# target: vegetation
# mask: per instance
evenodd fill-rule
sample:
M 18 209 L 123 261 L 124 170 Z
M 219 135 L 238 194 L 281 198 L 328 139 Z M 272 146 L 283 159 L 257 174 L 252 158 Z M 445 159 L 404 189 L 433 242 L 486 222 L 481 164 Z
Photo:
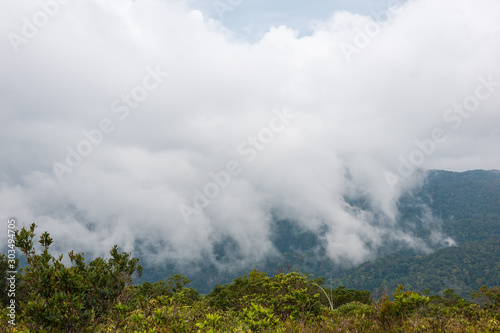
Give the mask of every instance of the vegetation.
M 399 253 L 378 259 L 374 262 L 366 263 L 350 271 L 337 274 L 333 279 L 334 284 L 345 284 L 352 288 L 366 288 L 370 290 L 375 290 L 385 286 L 392 289 L 394 285 L 402 284 L 407 288 L 422 292 L 427 288 L 433 293 L 441 293 L 448 288 L 453 288 L 456 292 L 465 297 L 473 291 L 478 289 L 483 285 L 497 285 L 500 281 L 500 240 L 469 243 L 458 247 L 444 248 L 425 256 L 413 253 Z
M 0 317 L 0 332 L 256 332 L 500 332 L 500 287 L 488 288 L 484 286 L 472 293 L 470 300 L 463 298 L 449 288 L 440 295 L 430 295 L 428 289 L 423 293 L 407 291 L 400 284 L 391 296 L 382 294 L 375 297 L 368 291 L 349 289 L 341 286 L 334 289 L 324 286 L 324 278 L 312 278 L 306 274 L 294 271 L 270 276 L 255 270 L 225 285 L 218 285 L 208 295 L 199 295 L 197 291 L 188 287 L 190 280 L 180 275 L 174 275 L 165 281 L 134 285 L 134 281 L 141 273 L 142 269 L 137 260 L 127 253 L 119 252 L 116 246 L 111 249 L 109 259 L 98 258 L 86 263 L 82 254 L 68 253 L 72 266 L 66 267 L 62 262 L 63 256 L 55 257 L 48 252 L 53 241 L 48 233 L 42 233 L 39 242 L 44 251 L 37 255 L 34 244 L 36 224 L 32 224 L 29 229 L 23 228 L 15 233 L 15 245 L 26 255 L 27 265 L 17 273 L 15 327 L 12 320 L 7 284 L 2 286 L 0 298 L 3 306 Z M 3 254 L 0 258 L 0 276 L 6 277 L 9 266 L 6 258 Z

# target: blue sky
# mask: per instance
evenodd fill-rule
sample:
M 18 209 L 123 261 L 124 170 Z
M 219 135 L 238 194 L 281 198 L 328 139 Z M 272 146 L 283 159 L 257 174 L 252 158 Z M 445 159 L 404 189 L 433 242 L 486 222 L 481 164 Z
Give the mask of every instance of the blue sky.
M 225 27 L 239 35 L 253 39 L 268 31 L 270 27 L 284 25 L 300 31 L 302 35 L 311 32 L 310 24 L 312 20 L 328 20 L 334 12 L 344 10 L 365 15 L 369 15 L 387 8 L 395 0 L 356 0 L 352 1 L 346 0 L 316 0 L 312 1 L 302 0 L 208 0 L 192 0 L 191 7 L 202 11 L 204 15 L 221 21 Z

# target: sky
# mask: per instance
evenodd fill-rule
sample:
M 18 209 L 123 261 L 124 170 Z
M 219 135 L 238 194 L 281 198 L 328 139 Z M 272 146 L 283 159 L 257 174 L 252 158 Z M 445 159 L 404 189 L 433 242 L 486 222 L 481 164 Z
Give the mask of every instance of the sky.
M 353 1 L 345 0 L 341 1 L 323 0 L 310 1 L 304 0 L 275 0 L 271 1 L 255 0 L 217 0 L 213 1 L 199 0 L 189 0 L 190 7 L 200 10 L 207 16 L 220 21 L 224 26 L 239 37 L 254 41 L 258 40 L 272 26 L 285 25 L 290 28 L 297 30 L 300 36 L 311 34 L 314 30 L 314 21 L 321 21 L 328 20 L 334 12 L 344 10 L 363 15 L 375 15 L 386 10 L 388 6 L 403 2 L 391 0 L 357 0 Z
M 386 239 L 398 240 L 412 249 L 453 245 L 453 241 L 439 231 L 439 218 L 426 216 L 435 233 L 431 244 L 398 227 L 397 199 L 424 181 L 419 169 L 467 170 L 500 168 L 500 47 L 499 2 L 494 0 L 462 1 L 429 0 L 399 1 L 270 1 L 60 0 L 0 2 L 0 215 L 6 220 L 15 216 L 19 228 L 35 222 L 55 238 L 54 252 L 83 251 L 92 256 L 105 256 L 113 244 L 137 254 L 139 244 L 148 244 L 145 260 L 152 263 L 167 259 L 182 263 L 213 259 L 214 244 L 229 238 L 235 241 L 239 258 L 257 261 L 275 253 L 269 234 L 273 218 L 289 219 L 320 236 L 333 262 L 357 264 L 373 258 Z M 369 210 L 353 209 L 344 198 L 368 198 Z M 7 237 L 0 234 L 0 246 L 6 249 Z

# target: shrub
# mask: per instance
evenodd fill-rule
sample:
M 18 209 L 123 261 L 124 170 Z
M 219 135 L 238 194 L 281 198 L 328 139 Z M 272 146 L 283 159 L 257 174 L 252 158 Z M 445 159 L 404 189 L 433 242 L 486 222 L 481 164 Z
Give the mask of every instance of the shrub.
M 68 254 L 73 266 L 65 267 L 62 261 L 62 254 L 57 259 L 48 252 L 49 247 L 52 243 L 52 239 L 47 232 L 42 234 L 39 242 L 45 248 L 41 254 L 36 254 L 33 243 L 36 226 L 33 222 L 29 229 L 24 228 L 16 231 L 16 245 L 26 255 L 27 263 L 26 268 L 21 270 L 23 280 L 19 287 L 19 297 L 21 313 L 26 324 L 36 331 L 48 330 L 52 332 L 56 331 L 71 332 L 79 331 L 90 323 L 100 320 L 104 316 L 112 309 L 117 302 L 126 296 L 123 292 L 127 286 L 131 284 L 135 275 L 140 276 L 142 269 L 138 263 L 138 259 L 131 259 L 129 253 L 120 253 L 115 245 L 110 252 L 111 257 L 107 260 L 98 257 L 86 264 L 83 254 L 76 254 L 72 251 Z

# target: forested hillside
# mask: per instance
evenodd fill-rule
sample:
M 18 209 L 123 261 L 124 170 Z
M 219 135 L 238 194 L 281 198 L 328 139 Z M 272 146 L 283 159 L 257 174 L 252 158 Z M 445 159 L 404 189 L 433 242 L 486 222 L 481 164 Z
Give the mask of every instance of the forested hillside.
M 431 231 L 438 231 L 454 240 L 455 246 L 442 248 L 436 246 L 431 254 L 406 248 L 398 244 L 388 244 L 380 250 L 379 259 L 351 269 L 336 265 L 329 260 L 323 245 L 316 234 L 301 227 L 292 221 L 276 219 L 271 227 L 273 243 L 281 256 L 268 258 L 266 262 L 254 262 L 251 266 L 230 271 L 219 271 L 214 264 L 200 262 L 196 273 L 184 272 L 193 282 L 193 286 L 201 292 L 209 292 L 216 283 L 226 283 L 252 269 L 257 268 L 270 274 L 292 268 L 307 272 L 314 276 L 324 276 L 334 286 L 343 285 L 354 288 L 373 290 L 382 287 L 393 290 L 399 283 L 422 292 L 426 287 L 433 293 L 441 292 L 445 289 L 453 288 L 465 298 L 484 284 L 492 286 L 500 284 L 500 171 L 494 170 L 490 171 L 478 170 L 459 173 L 433 170 L 429 172 L 423 186 L 402 197 L 399 204 L 400 216 L 400 227 L 425 239 L 431 237 Z M 143 280 L 156 281 L 177 272 L 174 264 L 168 263 L 163 266 L 145 267 Z M 218 257 L 221 262 L 228 262 L 229 255 L 235 250 L 230 238 L 218 246 Z M 425 219 L 430 213 L 436 220 L 431 228 L 425 224 Z M 364 206 L 363 199 L 350 204 Z
M 460 173 L 441 171 L 431 171 L 423 187 L 411 197 L 402 198 L 403 205 L 420 200 L 430 207 L 433 214 L 442 220 L 442 231 L 456 241 L 456 246 L 440 249 L 428 255 L 418 254 L 406 251 L 395 253 L 371 263 L 366 263 L 357 268 L 337 274 L 334 278 L 334 282 L 357 288 L 375 289 L 384 286 L 391 288 L 400 283 L 414 290 L 422 291 L 426 288 L 435 293 L 442 291 L 447 288 L 453 288 L 463 296 L 469 295 L 471 291 L 483 285 L 500 285 L 500 172 L 479 170 Z

